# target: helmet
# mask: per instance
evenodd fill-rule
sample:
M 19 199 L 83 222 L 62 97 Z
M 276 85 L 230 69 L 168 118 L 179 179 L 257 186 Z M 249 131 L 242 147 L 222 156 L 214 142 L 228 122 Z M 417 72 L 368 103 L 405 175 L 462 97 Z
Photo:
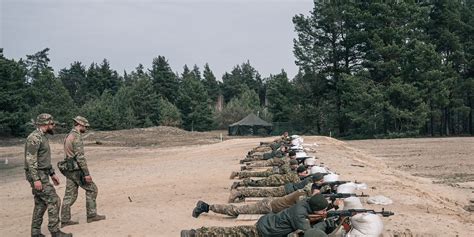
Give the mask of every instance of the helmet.
M 44 125 L 55 124 L 55 122 L 52 115 L 45 113 L 41 113 L 43 114 L 39 114 L 36 118 L 35 124 L 38 125 Z
M 86 127 L 89 127 L 90 125 L 87 119 L 81 116 L 75 116 L 77 117 L 73 118 L 74 121 L 79 124 Z

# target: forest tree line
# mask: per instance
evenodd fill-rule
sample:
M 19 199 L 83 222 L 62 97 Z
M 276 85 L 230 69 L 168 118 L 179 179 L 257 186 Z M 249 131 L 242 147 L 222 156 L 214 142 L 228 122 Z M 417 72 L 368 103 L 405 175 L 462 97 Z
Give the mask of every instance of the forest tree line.
M 467 134 L 473 135 L 474 87 L 473 37 L 474 33 L 473 1 L 401 1 L 397 3 L 365 1 L 342 1 L 335 3 L 317 0 L 310 14 L 294 16 L 293 21 L 297 36 L 294 40 L 294 54 L 299 71 L 292 79 L 283 71 L 263 77 L 248 61 L 235 66 L 218 79 L 209 65 L 195 66 L 185 65 L 179 72 L 173 71 L 164 55 L 152 59 L 151 68 L 145 68 L 141 63 L 131 72 L 118 72 L 112 69 L 108 60 L 88 65 L 76 61 L 55 73 L 49 63 L 48 48 L 19 60 L 7 59 L 0 50 L 0 134 L 5 135 L 23 135 L 31 129 L 29 121 L 41 112 L 52 113 L 60 122 L 68 122 L 78 113 L 88 118 L 95 130 L 111 130 L 162 125 L 180 127 L 187 130 L 200 131 L 223 129 L 252 112 L 293 132 L 310 134 L 333 135 L 340 137 L 373 137 L 440 136 Z

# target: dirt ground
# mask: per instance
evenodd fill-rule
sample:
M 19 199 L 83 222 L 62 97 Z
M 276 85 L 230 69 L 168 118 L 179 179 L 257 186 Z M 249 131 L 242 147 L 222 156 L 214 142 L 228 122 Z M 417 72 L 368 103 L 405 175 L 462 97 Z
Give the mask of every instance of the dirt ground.
M 239 170 L 239 161 L 247 151 L 256 146 L 261 141 L 271 141 L 273 138 L 242 138 L 220 141 L 220 133 L 210 133 L 182 134 L 180 142 L 166 142 L 166 147 L 162 142 L 147 142 L 143 145 L 129 138 L 122 141 L 117 138 L 117 146 L 102 136 L 102 145 L 98 145 L 91 134 L 86 140 L 86 154 L 93 179 L 99 188 L 98 203 L 98 213 L 107 215 L 107 221 L 86 224 L 84 191 L 80 191 L 79 197 L 72 209 L 73 220 L 80 221 L 79 225 L 69 226 L 63 229 L 78 236 L 178 236 L 181 229 L 197 228 L 203 226 L 228 226 L 254 223 L 241 221 L 215 214 L 204 214 L 197 219 L 191 216 L 192 209 L 199 199 L 212 203 L 225 203 L 229 195 L 229 189 L 232 182 L 229 178 L 231 171 Z M 384 208 L 396 212 L 395 216 L 384 218 L 385 229 L 389 232 L 402 232 L 420 236 L 470 236 L 474 229 L 474 217 L 462 208 L 468 204 L 472 189 L 446 184 L 472 182 L 473 172 L 473 150 L 474 138 L 372 140 L 343 142 L 331 138 L 314 136 L 305 138 L 305 143 L 317 150 L 315 155 L 326 165 L 340 174 L 342 180 L 354 180 L 367 183 L 370 188 L 363 192 L 370 195 L 383 195 L 392 199 L 394 203 Z M 22 168 L 23 156 L 23 144 L 19 143 L 3 143 L 0 148 L 0 236 L 29 236 L 33 200 L 30 187 L 25 180 Z M 63 157 L 60 139 L 53 140 L 51 145 L 54 165 Z M 439 180 L 449 180 L 455 174 L 463 174 L 461 181 L 443 183 Z M 61 175 L 62 183 L 56 188 L 60 197 L 64 196 L 65 178 Z M 197 142 L 192 145 L 182 145 L 186 139 L 194 140 L 198 137 L 208 142 Z M 382 206 L 365 204 L 365 207 L 380 210 Z M 43 226 L 43 233 L 48 233 L 46 217 Z M 6 157 L 10 160 L 7 166 L 3 162 Z M 446 155 L 440 152 L 439 147 L 443 147 Z M 146 141 L 153 141 L 153 138 L 142 138 Z M 163 142 L 167 138 L 155 138 Z M 140 131 L 136 136 L 143 136 Z

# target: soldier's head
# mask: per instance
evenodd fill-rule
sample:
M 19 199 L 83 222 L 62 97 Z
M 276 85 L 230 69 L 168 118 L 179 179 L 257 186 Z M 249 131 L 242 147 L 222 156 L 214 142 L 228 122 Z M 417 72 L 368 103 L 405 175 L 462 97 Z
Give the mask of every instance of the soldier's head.
M 52 115 L 45 113 L 41 113 L 43 114 L 40 114 L 36 117 L 35 124 L 42 132 L 50 134 L 54 134 L 54 128 L 56 123 L 55 122 Z
M 282 136 L 286 138 L 287 137 L 289 136 L 289 133 L 286 131 L 285 131 Z
M 290 150 L 288 154 L 290 159 L 296 159 L 296 152 L 293 150 L 291 150 L 291 152 Z
M 293 159 L 289 161 L 290 167 L 290 169 L 294 171 L 297 170 L 298 166 L 298 161 L 294 159 Z
M 75 116 L 77 117 L 73 118 L 74 123 L 74 127 L 81 133 L 85 133 L 90 125 L 87 119 L 81 116 Z
M 298 176 L 303 177 L 309 176 L 307 175 L 309 174 L 305 166 L 303 165 L 302 165 L 300 166 L 296 169 L 296 171 L 298 175 Z
M 312 196 L 311 197 L 308 201 L 310 208 L 313 212 L 315 214 L 324 214 L 326 213 L 326 209 L 328 206 L 328 202 L 324 196 L 320 194 L 316 194 Z
M 320 173 L 316 173 L 312 174 L 312 179 L 313 183 L 317 184 L 318 185 L 322 184 L 323 182 L 324 184 L 324 175 L 326 174 Z

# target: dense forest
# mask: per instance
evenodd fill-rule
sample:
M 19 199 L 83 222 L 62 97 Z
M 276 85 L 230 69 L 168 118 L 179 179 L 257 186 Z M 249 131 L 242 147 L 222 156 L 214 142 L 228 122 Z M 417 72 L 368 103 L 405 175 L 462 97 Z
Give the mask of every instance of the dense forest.
M 187 130 L 202 131 L 224 128 L 252 112 L 275 124 L 275 133 L 285 129 L 295 133 L 316 134 L 353 138 L 427 136 L 473 135 L 474 85 L 474 32 L 473 1 L 434 1 L 316 1 L 310 14 L 294 16 L 292 20 L 295 27 L 294 54 L 300 72 L 292 79 L 283 71 L 264 77 L 247 61 L 237 65 L 218 79 L 209 65 L 186 65 L 178 72 L 173 70 L 165 56 L 153 57 L 150 69 L 140 64 L 131 72 L 118 72 L 111 68 L 108 59 L 88 65 L 76 61 L 56 73 L 49 64 L 48 48 L 18 60 L 6 58 L 0 48 L 0 135 L 22 136 L 31 129 L 31 119 L 44 112 L 51 113 L 57 121 L 70 123 L 72 117 L 79 114 L 87 117 L 95 130 L 110 130 L 161 125 L 181 127 Z

